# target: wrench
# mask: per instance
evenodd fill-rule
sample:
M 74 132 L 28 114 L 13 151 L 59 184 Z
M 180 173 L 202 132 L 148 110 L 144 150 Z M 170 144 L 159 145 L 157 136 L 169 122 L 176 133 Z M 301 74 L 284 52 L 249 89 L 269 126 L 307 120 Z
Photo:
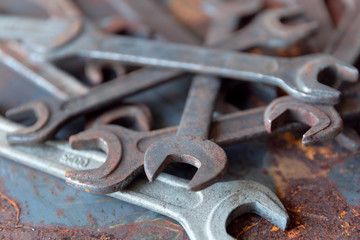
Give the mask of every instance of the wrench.
M 136 176 L 143 172 L 144 156 L 145 152 L 151 144 L 155 143 L 160 140 L 168 138 L 175 135 L 178 129 L 177 127 L 170 127 L 158 130 L 147 132 L 135 132 L 120 126 L 112 125 L 96 125 L 91 129 L 70 137 L 71 146 L 75 149 L 91 149 L 101 147 L 108 155 L 106 162 L 99 168 L 90 170 L 72 171 L 68 172 L 66 176 L 67 183 L 79 189 L 89 192 L 105 194 L 120 190 L 127 186 Z M 247 140 L 265 136 L 268 134 L 264 126 L 263 118 L 266 107 L 262 107 L 221 116 L 213 120 L 209 140 L 223 147 L 236 144 Z M 333 117 L 337 118 L 336 111 L 330 107 L 325 107 L 323 111 L 316 111 L 307 114 L 313 119 L 312 123 L 317 123 L 312 128 L 319 129 L 318 126 L 323 127 L 322 131 L 312 131 L 310 128 L 307 140 L 328 140 L 327 136 L 334 136 L 334 132 L 338 132 L 342 125 L 334 126 L 327 126 L 318 121 Z M 197 182 L 205 182 L 208 180 L 205 167 L 213 164 L 205 162 L 208 158 L 204 158 L 202 163 L 199 167 L 197 174 L 193 177 L 192 181 Z M 296 129 L 301 129 L 305 126 L 301 124 L 289 124 L 278 129 L 274 132 L 279 132 Z M 329 119 L 330 122 L 341 123 L 341 119 Z M 304 105 L 303 108 L 311 110 L 305 103 L 298 103 Z M 106 123 L 106 117 L 102 117 L 101 123 Z M 324 105 L 317 105 L 321 110 Z M 290 107 L 289 112 L 294 111 Z M 301 122 L 310 122 L 304 120 Z
M 175 77 L 179 76 L 182 72 L 174 70 L 144 69 L 118 79 L 107 83 L 102 86 L 93 89 L 89 94 L 63 102 L 59 102 L 54 100 L 27 104 L 11 110 L 6 115 L 14 119 L 19 114 L 23 117 L 25 112 L 38 112 L 33 115 L 39 116 L 38 122 L 41 123 L 30 129 L 24 129 L 17 133 L 13 133 L 9 135 L 9 141 L 14 144 L 29 144 L 44 141 L 52 137 L 57 130 L 59 128 L 70 119 L 87 112 L 91 111 L 95 107 L 102 107 L 106 105 L 110 102 L 114 102 L 130 95 L 158 85 L 167 81 Z M 321 63 L 318 68 L 313 68 L 312 76 L 317 75 L 321 68 Z M 278 28 L 276 32 L 282 36 L 284 28 Z M 39 113 L 44 111 L 44 115 Z M 344 68 L 339 67 L 340 70 Z
M 51 64 L 43 62 L 44 63 L 38 63 L 27 58 L 21 50 L 21 45 L 15 42 L 2 42 L 0 45 L 0 61 L 10 68 L 36 84 L 47 90 L 59 99 L 67 99 L 72 96 L 78 96 L 84 94 L 90 90 L 88 88 L 77 80 L 66 73 L 58 69 Z M 133 104 L 123 106 L 123 109 L 118 109 L 117 117 L 119 122 L 123 121 L 132 122 L 133 129 L 138 130 L 149 130 L 151 127 L 151 114 L 149 109 L 145 105 Z
M 282 229 L 286 228 L 289 222 L 289 217 L 283 205 L 275 194 L 265 186 L 256 182 L 247 180 L 241 180 L 217 183 L 203 191 L 197 192 L 187 192 L 187 181 L 164 173 L 154 182 L 149 184 L 145 178 L 138 179 L 125 190 L 108 195 L 113 197 L 167 216 L 179 222 L 184 228 L 190 239 L 234 239 L 226 233 L 226 227 L 232 220 L 241 215 L 252 212 L 261 216 Z M 17 162 L 63 179 L 67 170 L 72 169 L 89 169 L 100 165 L 105 160 L 104 155 L 98 152 L 72 150 L 66 142 L 60 141 L 51 141 L 35 146 L 12 146 L 8 144 L 5 137 L 7 132 L 16 130 L 21 127 L 0 117 L 0 154 Z
M 165 44 L 148 40 L 117 36 L 103 33 L 84 18 L 84 28 L 74 40 L 60 48 L 53 49 L 35 55 L 39 58 L 51 59 L 55 60 L 67 56 L 76 56 L 113 61 L 118 61 L 131 64 L 170 68 L 174 68 L 185 71 L 203 74 L 213 74 L 222 77 L 254 81 L 272 84 L 282 88 L 291 95 L 302 100 L 321 103 L 327 102 L 336 103 L 340 93 L 336 90 L 317 82 L 317 74 L 321 69 L 333 68 L 338 78 L 348 81 L 357 81 L 358 71 L 354 68 L 326 55 L 316 55 L 287 59 L 272 57 L 256 56 L 243 53 L 232 52 L 170 43 Z M 0 20 L 1 29 L 0 34 L 2 38 L 10 38 L 23 40 L 26 44 L 25 39 L 32 39 L 36 40 L 42 35 L 38 45 L 42 45 L 42 49 L 50 49 L 46 46 L 51 46 L 51 41 L 57 37 L 61 32 L 64 22 L 52 20 L 40 20 L 17 17 L 7 17 L 3 16 Z M 37 33 L 35 37 L 28 33 L 29 25 L 39 28 L 49 29 L 50 33 Z M 58 34 L 51 33 L 55 29 L 60 29 Z
M 221 80 L 214 77 L 198 75 L 194 78 L 191 85 L 179 127 L 175 136 L 164 138 L 150 145 L 147 149 L 144 158 L 144 164 L 145 172 L 149 180 L 153 181 L 170 162 L 184 162 L 199 167 L 201 166 L 203 170 L 198 172 L 189 183 L 190 190 L 194 191 L 203 189 L 219 180 L 226 171 L 228 163 L 227 156 L 224 150 L 214 142 L 208 140 L 213 112 L 216 105 L 217 96 L 221 86 Z M 221 33 L 223 24 L 218 24 L 219 19 L 215 18 L 212 22 L 208 34 L 205 39 L 206 43 L 220 42 L 221 36 L 214 33 Z M 227 26 L 230 34 L 236 27 L 235 22 L 232 26 Z M 234 18 L 231 14 L 229 18 Z M 220 22 L 224 22 L 222 18 Z M 232 15 L 239 15 L 235 13 Z M 195 180 L 202 180 L 201 182 Z
M 202 169 L 198 171 L 190 182 L 190 190 L 195 191 L 203 189 L 217 181 L 221 178 L 226 171 L 228 163 L 227 156 L 223 149 L 215 143 L 207 139 L 209 134 L 212 115 L 216 104 L 217 94 L 219 92 L 221 84 L 220 80 L 213 77 L 205 76 L 196 76 L 193 80 L 186 103 L 179 127 L 175 136 L 171 136 L 162 138 L 148 147 L 144 156 L 144 163 L 146 175 L 150 181 L 153 181 L 170 162 L 181 162 L 189 164 Z
M 211 122 L 211 117 L 216 103 L 217 95 L 220 89 L 220 80 L 209 76 L 196 76 L 193 81 L 179 128 L 175 136 L 164 138 L 150 145 L 147 149 L 144 157 L 144 164 L 145 172 L 149 180 L 153 181 L 170 162 L 181 162 L 190 164 L 198 168 L 202 167 L 202 171 L 198 171 L 190 182 L 190 190 L 195 191 L 203 189 L 219 180 L 226 171 L 228 163 L 226 154 L 223 149 L 213 142 L 208 140 L 209 131 Z M 216 17 L 212 22 L 206 40 L 209 43 L 220 42 L 223 24 L 219 24 Z M 244 40 L 245 46 L 241 40 L 246 37 L 252 38 L 256 33 L 247 37 L 247 31 L 244 32 L 240 31 L 235 40 L 229 44 L 228 42 L 224 45 L 233 49 L 249 46 Z M 258 37 L 252 44 L 266 44 L 275 38 L 270 35 L 270 37 L 258 41 Z M 236 27 L 235 21 L 232 26 L 226 26 L 230 33 Z M 264 25 L 261 20 L 259 24 L 255 19 L 255 25 Z M 235 17 L 229 14 L 228 18 L 232 19 Z M 274 12 L 279 16 L 283 12 Z M 224 18 L 220 18 L 220 23 L 224 22 Z M 278 42 L 285 42 L 282 38 Z M 238 15 L 235 11 L 232 15 Z M 265 16 L 269 16 L 267 12 Z

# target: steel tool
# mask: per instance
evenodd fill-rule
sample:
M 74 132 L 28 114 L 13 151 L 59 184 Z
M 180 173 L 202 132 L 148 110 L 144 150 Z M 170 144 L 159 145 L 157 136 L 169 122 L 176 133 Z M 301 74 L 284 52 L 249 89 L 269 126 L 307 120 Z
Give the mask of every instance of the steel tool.
M 265 127 L 269 133 L 271 132 L 288 121 L 295 121 L 302 122 L 313 127 L 303 135 L 302 141 L 304 146 L 314 143 L 320 142 L 324 138 L 332 139 L 342 132 L 342 127 L 343 125 L 342 120 L 339 114 L 332 106 L 326 105 L 321 106 L 321 110 L 310 105 L 304 105 L 295 100 L 288 96 L 284 97 L 278 98 L 267 107 L 264 115 Z M 322 131 L 325 129 L 333 129 L 328 131 Z M 318 116 L 318 117 L 311 116 L 314 114 Z M 325 111 L 327 115 L 323 114 Z M 332 135 L 329 134 L 331 131 Z
M 9 134 L 9 141 L 14 144 L 29 144 L 46 140 L 52 137 L 55 132 L 68 120 L 82 114 L 104 106 L 111 102 L 116 101 L 133 94 L 158 85 L 178 76 L 182 72 L 174 70 L 154 69 L 146 69 L 140 70 L 129 75 L 118 79 L 118 80 L 107 83 L 93 90 L 87 95 L 69 100 L 65 102 L 60 102 L 53 100 L 45 102 L 39 102 L 21 106 L 10 111 L 6 114 L 12 118 L 19 114 L 23 117 L 25 112 L 39 112 L 34 114 L 40 117 L 37 121 L 44 124 L 38 124 L 36 128 L 25 129 L 18 133 Z M 307 74 L 305 69 L 297 73 L 297 81 L 301 82 L 300 79 L 305 79 L 301 77 L 304 73 L 307 80 L 315 76 L 332 61 L 326 58 L 324 63 L 320 59 L 309 60 L 308 66 L 302 66 L 305 68 L 313 66 L 309 63 L 312 62 L 318 67 L 312 68 Z M 350 73 L 346 69 L 357 75 L 350 69 L 339 66 L 338 70 L 343 70 L 339 75 L 344 77 L 346 81 L 356 76 L 345 77 Z M 276 30 L 279 35 L 283 36 L 284 27 Z M 43 114 L 39 114 L 42 109 L 46 109 Z M 262 66 L 265 68 L 268 66 Z
M 153 181 L 170 162 L 182 162 L 187 163 L 202 169 L 202 171 L 197 172 L 189 184 L 191 190 L 198 190 L 203 189 L 217 181 L 226 171 L 228 163 L 227 157 L 225 151 L 215 143 L 208 140 L 213 112 L 216 105 L 217 96 L 221 87 L 221 80 L 211 76 L 204 76 L 199 75 L 194 78 L 192 82 L 183 112 L 179 127 L 175 136 L 164 138 L 150 145 L 146 151 L 144 161 L 145 172 L 149 180 Z M 222 24 L 216 23 L 220 20 L 214 18 L 210 26 L 205 40 L 207 44 L 221 41 L 222 36 L 214 33 L 221 33 L 222 29 Z M 234 21 L 232 26 L 228 26 L 229 33 L 236 29 L 236 25 Z M 233 19 L 233 15 L 239 15 L 236 13 L 228 16 Z
M 168 164 L 174 162 L 181 162 L 189 164 L 202 169 L 202 171 L 198 171 L 190 182 L 190 190 L 197 190 L 202 189 L 216 182 L 226 172 L 227 166 L 227 157 L 222 148 L 207 139 L 208 138 L 212 114 L 216 103 L 217 95 L 220 89 L 220 80 L 207 76 L 199 76 L 194 78 L 186 104 L 179 128 L 175 136 L 164 138 L 150 145 L 146 151 L 144 161 L 145 172 L 149 180 L 153 181 Z M 287 32 L 286 28 L 280 30 L 275 34 L 270 34 L 275 30 L 270 30 L 268 34 L 264 33 L 267 37 L 261 38 L 255 30 L 259 26 L 263 27 L 266 23 L 264 20 L 268 19 L 273 20 L 275 15 L 280 19 L 285 11 L 272 10 L 264 13 L 254 20 L 254 24 L 250 24 L 245 31 L 239 31 L 235 36 L 233 40 L 224 42 L 227 48 L 234 49 L 243 50 L 250 46 L 263 45 L 267 45 L 272 46 L 276 41 L 278 45 L 285 46 L 292 44 L 294 39 L 304 38 L 304 36 L 282 36 L 278 32 Z M 222 41 L 223 24 L 218 24 L 218 19 L 215 17 L 210 25 L 206 39 L 207 43 L 213 43 L 220 42 L 219 46 L 222 47 Z M 230 34 L 237 26 L 233 21 L 233 27 L 227 26 Z M 227 17 L 233 19 L 238 13 L 234 12 Z M 224 22 L 224 17 L 221 17 L 220 22 Z M 250 43 L 247 39 L 255 39 Z M 290 16 L 295 12 L 290 10 Z M 307 32 L 297 30 L 294 32 Z
M 95 193 L 110 193 L 124 188 L 138 175 L 143 172 L 144 156 L 146 150 L 152 144 L 175 135 L 178 129 L 177 127 L 170 127 L 148 132 L 137 132 L 115 125 L 95 126 L 91 129 L 70 137 L 71 146 L 75 149 L 91 149 L 100 147 L 103 151 L 107 152 L 108 156 L 104 164 L 99 168 L 89 170 L 73 171 L 68 172 L 66 176 L 67 183 L 79 189 Z M 268 134 L 264 126 L 263 118 L 266 107 L 262 107 L 221 116 L 213 120 L 209 140 L 217 144 L 222 147 L 224 147 L 252 139 L 265 136 Z M 310 129 L 306 136 L 306 140 L 311 141 L 324 141 L 329 139 L 327 136 L 333 137 L 342 127 L 341 121 L 338 117 L 335 110 L 327 106 L 321 112 L 322 105 L 317 105 L 320 109 L 320 111 L 309 112 L 308 115 L 312 121 L 306 118 L 301 120 L 301 122 L 310 123 L 314 123 L 312 128 L 319 130 L 321 127 L 323 131 L 314 131 Z M 205 182 L 209 179 L 207 173 L 205 166 L 211 166 L 212 162 L 206 163 L 207 158 L 203 158 L 196 175 L 191 181 L 198 182 Z M 291 124 L 280 128 L 274 132 L 286 131 L 292 129 L 301 129 L 305 125 Z M 313 109 L 304 103 L 298 103 L 303 104 L 302 108 L 311 111 Z M 101 124 L 107 123 L 106 117 L 102 117 Z M 319 120 L 326 120 L 330 125 L 323 124 Z M 297 110 L 289 108 L 289 113 Z
M 265 186 L 256 182 L 247 180 L 241 180 L 217 183 L 203 191 L 195 192 L 187 192 L 187 181 L 164 173 L 154 182 L 149 184 L 145 178 L 139 179 L 123 191 L 110 194 L 110 196 L 165 215 L 179 222 L 184 228 L 191 239 L 233 239 L 226 233 L 226 227 L 232 220 L 241 215 L 252 212 L 261 216 L 282 229 L 286 228 L 289 222 L 289 218 L 285 208 L 275 194 Z M 0 117 L 0 154 L 15 161 L 63 179 L 67 170 L 72 169 L 89 169 L 100 165 L 105 160 L 104 155 L 98 152 L 72 150 L 67 143 L 60 141 L 51 141 L 33 146 L 10 146 L 6 140 L 6 133 L 17 130 L 22 127 Z
M 54 41 L 64 30 L 69 23 L 58 20 L 41 20 L 16 17 L 9 17 L 1 16 L 0 21 L 0 38 L 7 38 L 20 39 L 28 46 L 34 50 L 41 50 L 35 57 L 55 60 L 70 56 L 76 56 L 113 61 L 118 61 L 131 64 L 169 68 L 174 68 L 185 71 L 202 74 L 210 74 L 230 78 L 267 83 L 281 87 L 292 96 L 307 101 L 321 103 L 329 102 L 336 103 L 340 95 L 338 91 L 318 82 L 317 77 L 319 71 L 329 68 L 335 70 L 337 78 L 347 81 L 353 81 L 357 79 L 358 73 L 356 69 L 337 60 L 327 55 L 317 55 L 288 59 L 250 55 L 244 53 L 230 52 L 212 49 L 169 43 L 165 44 L 160 42 L 128 37 L 115 36 L 103 33 L 93 24 L 83 17 L 83 28 L 76 38 L 61 47 L 53 48 Z M 36 34 L 28 34 L 32 25 L 44 30 L 44 32 L 36 32 Z M 53 33 L 54 29 L 59 29 L 59 33 Z
M 21 50 L 21 46 L 15 42 L 5 42 L 0 44 L 0 61 L 10 68 L 43 88 L 48 91 L 56 97 L 60 99 L 67 99 L 71 97 L 82 95 L 89 91 L 87 87 L 71 76 L 55 67 L 51 64 L 43 62 L 41 63 L 28 59 Z M 134 130 L 150 130 L 152 123 L 150 110 L 145 105 L 135 104 L 128 104 L 123 107 L 123 109 L 118 109 L 116 114 L 119 122 L 131 122 Z

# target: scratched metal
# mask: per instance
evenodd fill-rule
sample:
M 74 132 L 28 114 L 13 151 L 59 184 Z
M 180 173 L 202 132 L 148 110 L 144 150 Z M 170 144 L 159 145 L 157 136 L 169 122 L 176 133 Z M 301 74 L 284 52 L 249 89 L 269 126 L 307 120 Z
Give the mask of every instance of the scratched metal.
M 231 167 L 224 179 L 251 179 L 266 185 L 278 195 L 287 209 L 292 221 L 288 230 L 282 231 L 263 219 L 254 215 L 248 215 L 233 221 L 227 230 L 238 239 L 358 239 L 360 235 L 360 191 L 359 186 L 360 155 L 352 153 L 342 148 L 335 143 L 306 148 L 301 145 L 301 134 L 284 133 L 274 138 L 248 142 L 226 149 Z M 105 197 L 78 192 L 61 181 L 1 158 L 0 163 L 0 238 L 27 239 L 47 238 L 60 239 L 188 239 L 181 226 L 162 216 L 138 207 Z M 183 106 L 187 82 L 177 81 L 157 88 L 154 93 L 143 93 L 130 98 L 142 102 L 146 102 L 154 112 L 156 128 L 178 124 Z M 44 93 L 4 67 L 0 67 L 0 112 L 26 101 L 46 97 Z M 6 12 L 18 11 L 22 14 L 28 12 L 17 7 L 7 7 Z M 11 201 L 18 205 L 20 212 L 20 222 L 16 224 L 16 209 Z M 0 7 L 6 2 L 10 4 L 20 1 L 0 0 Z M 184 93 L 178 92 L 177 89 L 184 89 Z

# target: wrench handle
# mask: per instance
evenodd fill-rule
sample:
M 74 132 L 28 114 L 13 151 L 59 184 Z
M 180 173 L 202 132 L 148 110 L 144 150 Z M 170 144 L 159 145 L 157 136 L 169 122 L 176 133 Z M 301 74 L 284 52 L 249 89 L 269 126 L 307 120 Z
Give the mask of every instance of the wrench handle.
M 71 116 L 75 116 L 99 109 L 112 103 L 134 94 L 141 92 L 171 80 L 175 77 L 181 75 L 181 72 L 169 69 L 153 69 L 145 68 L 140 70 L 139 70 L 120 78 L 98 86 L 90 90 L 88 94 L 71 99 L 65 102 L 62 107 L 62 111 L 67 111 Z
M 174 68 L 185 71 L 195 73 L 209 75 L 216 75 L 222 77 L 274 84 L 279 85 L 281 80 L 276 77 L 279 69 L 279 59 L 274 57 L 259 56 L 242 53 L 228 51 L 224 51 L 208 48 L 169 43 L 164 43 L 153 41 L 120 36 L 106 36 L 99 43 L 99 50 L 92 50 L 82 51 L 84 57 L 95 58 L 112 61 L 118 61 L 143 66 L 151 66 L 169 68 Z
M 208 137 L 208 132 L 209 132 L 212 119 L 212 115 L 216 102 L 218 93 L 221 86 L 221 81 L 215 77 L 209 76 L 196 76 L 193 80 L 191 86 L 179 127 L 177 132 L 177 136 L 192 136 L 199 137 L 205 139 Z

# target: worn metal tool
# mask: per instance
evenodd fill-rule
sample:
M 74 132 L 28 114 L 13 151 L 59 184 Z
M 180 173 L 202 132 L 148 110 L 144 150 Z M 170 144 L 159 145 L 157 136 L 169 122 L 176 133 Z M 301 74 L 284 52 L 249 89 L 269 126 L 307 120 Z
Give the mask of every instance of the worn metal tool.
M 62 103 L 54 100 L 50 101 L 33 103 L 19 107 L 9 111 L 7 115 L 12 118 L 20 114 L 22 118 L 27 111 L 28 115 L 32 110 L 39 117 L 38 122 L 34 127 L 9 135 L 9 141 L 14 144 L 26 144 L 44 141 L 52 137 L 55 132 L 68 120 L 82 114 L 104 106 L 111 102 L 117 101 L 130 95 L 158 85 L 178 76 L 182 73 L 180 71 L 159 69 L 147 69 L 140 70 L 117 80 L 104 84 L 100 87 L 93 90 L 88 94 L 84 96 L 72 99 Z M 302 73 L 301 71 L 296 73 L 297 81 L 301 82 L 300 79 L 306 80 L 300 76 L 304 75 L 308 80 L 315 76 L 325 67 L 332 64 L 332 60 L 325 58 L 323 63 L 320 59 L 313 59 L 309 56 L 308 67 L 313 66 L 309 63 L 313 62 L 317 67 L 307 72 Z M 351 69 L 336 65 L 342 73 L 339 73 L 340 79 L 345 76 L 345 80 L 352 79 L 357 74 Z M 278 34 L 283 36 L 285 28 L 281 27 L 280 29 L 276 29 Z M 266 18 L 263 18 L 263 23 L 266 23 Z M 313 88 L 307 87 L 311 92 Z M 277 67 L 283 67 L 282 64 Z M 239 47 L 239 43 L 235 46 Z M 268 66 L 261 66 L 265 68 Z M 350 73 L 351 76 L 347 77 Z M 305 69 L 307 66 L 303 66 Z M 290 74 L 288 71 L 286 74 Z
M 149 184 L 145 178 L 138 179 L 125 190 L 111 194 L 110 196 L 162 214 L 174 219 L 182 225 L 191 239 L 233 239 L 226 233 L 226 226 L 235 218 L 246 213 L 256 213 L 282 229 L 286 228 L 289 222 L 289 217 L 284 207 L 276 195 L 267 187 L 254 181 L 244 180 L 217 183 L 203 191 L 197 192 L 187 192 L 187 181 L 164 173 L 154 182 Z M 100 165 L 105 159 L 104 155 L 98 152 L 88 151 L 89 152 L 72 150 L 67 143 L 60 141 L 50 141 L 36 146 L 10 146 L 6 140 L 6 133 L 17 130 L 21 127 L 0 117 L 0 155 L 25 165 L 63 179 L 68 169 L 89 169 Z
M 189 184 L 191 191 L 203 189 L 219 180 L 226 171 L 228 163 L 227 157 L 225 151 L 215 143 L 208 140 L 213 112 L 216 105 L 217 96 L 221 87 L 221 80 L 211 76 L 199 76 L 193 78 L 179 127 L 175 136 L 164 138 L 150 145 L 146 151 L 144 158 L 144 162 L 145 172 L 149 180 L 153 181 L 170 162 L 184 162 L 200 168 Z M 223 24 L 218 24 L 219 19 L 215 17 L 210 26 L 205 40 L 207 44 L 219 42 L 222 40 L 222 36 L 214 33 L 221 33 Z M 232 26 L 227 26 L 229 33 L 235 30 L 237 25 L 233 20 Z M 228 17 L 233 19 L 235 15 L 240 16 L 235 12 Z
M 272 132 L 280 126 L 287 122 L 292 121 L 302 122 L 312 127 L 303 135 L 302 142 L 304 146 L 322 141 L 325 139 L 332 139 L 342 132 L 342 127 L 343 125 L 342 120 L 338 112 L 330 105 L 325 105 L 321 106 L 321 111 L 319 108 L 309 105 L 305 105 L 290 97 L 289 96 L 278 98 L 271 103 L 266 109 L 264 116 L 265 127 L 268 132 Z M 327 128 L 327 132 L 323 130 Z M 314 117 L 315 114 L 318 117 Z
M 162 138 L 158 141 L 150 145 L 147 149 L 144 157 L 145 171 L 149 180 L 153 181 L 170 162 L 181 162 L 190 164 L 199 168 L 195 175 L 189 183 L 190 189 L 194 191 L 203 189 L 219 180 L 226 171 L 228 163 L 226 154 L 222 148 L 208 139 L 213 112 L 216 105 L 217 94 L 220 89 L 221 84 L 220 80 L 213 77 L 205 76 L 196 76 L 193 80 L 186 103 L 184 111 L 176 135 Z
M 136 176 L 143 172 L 144 158 L 145 152 L 151 144 L 175 135 L 177 131 L 178 127 L 170 127 L 158 130 L 147 132 L 137 132 L 115 125 L 106 125 L 102 126 L 98 125 L 91 129 L 71 137 L 70 140 L 71 146 L 76 149 L 87 149 L 100 148 L 108 154 L 107 161 L 99 168 L 89 170 L 73 171 L 68 172 L 66 176 L 67 183 L 79 189 L 95 193 L 109 193 L 120 190 L 127 186 Z M 218 117 L 212 122 L 209 140 L 223 147 L 236 144 L 247 140 L 265 136 L 268 134 L 264 126 L 263 118 L 266 107 L 259 108 L 238 112 Z M 322 127 L 322 131 L 308 131 L 307 140 L 312 141 L 321 141 L 328 140 L 327 136 L 332 136 L 341 129 L 341 119 L 337 119 L 336 110 L 326 107 L 324 111 L 315 111 L 307 114 L 312 118 L 311 123 L 318 123 L 311 127 L 318 130 Z M 206 171 L 201 164 L 198 170 L 196 182 L 206 182 L 208 179 Z M 286 131 L 292 129 L 297 129 L 305 127 L 301 124 L 291 124 L 279 128 L 276 132 Z M 319 121 L 320 119 L 335 123 L 334 125 L 325 125 Z M 299 102 L 303 105 L 303 109 L 313 110 L 307 104 Z M 106 117 L 101 117 L 104 119 L 99 123 L 106 124 Z M 310 119 L 306 118 L 300 121 L 308 123 Z M 319 105 L 320 110 L 324 105 Z M 289 112 L 295 111 L 290 108 Z M 336 119 L 326 119 L 331 117 Z
M 150 145 L 145 154 L 144 163 L 145 171 L 149 180 L 153 181 L 170 162 L 184 162 L 199 168 L 199 170 L 190 182 L 190 190 L 197 190 L 202 189 L 216 182 L 226 172 L 227 166 L 227 157 L 222 148 L 207 139 L 209 132 L 212 114 L 216 103 L 217 94 L 220 89 L 220 80 L 207 76 L 198 76 L 193 81 L 179 128 L 175 136 L 164 138 Z M 287 46 L 293 44 L 294 39 L 301 39 L 306 36 L 299 36 L 285 35 L 279 34 L 289 32 L 286 28 L 280 29 L 274 34 L 274 30 L 263 33 L 263 37 L 259 37 L 257 29 L 266 28 L 266 20 L 280 19 L 286 11 L 271 10 L 262 13 L 244 31 L 240 31 L 229 41 L 224 41 L 225 47 L 232 49 L 243 50 L 251 46 L 273 46 L 275 41 L 276 45 Z M 209 28 L 206 41 L 215 45 L 220 42 L 219 46 L 222 47 L 222 42 L 223 24 L 218 24 L 218 21 L 223 22 L 225 17 L 220 19 L 214 18 Z M 233 26 L 226 26 L 230 33 L 238 26 L 233 20 Z M 235 14 L 239 17 L 238 12 L 234 12 L 227 17 L 233 19 Z M 294 11 L 290 9 L 289 15 L 300 12 L 298 10 Z M 293 31 L 303 33 L 307 31 L 295 30 Z M 247 39 L 253 39 L 251 43 Z
M 211 74 L 223 77 L 268 83 L 281 87 L 291 95 L 302 100 L 321 103 L 329 102 L 337 103 L 340 92 L 318 82 L 317 77 L 319 71 L 330 68 L 335 70 L 337 78 L 347 81 L 356 81 L 358 74 L 356 69 L 337 60 L 327 55 L 317 55 L 288 59 L 284 59 L 272 57 L 254 56 L 247 54 L 169 43 L 164 43 L 128 37 L 115 36 L 103 33 L 91 22 L 83 18 L 83 29 L 74 40 L 58 48 L 48 47 L 54 45 L 53 41 L 62 33 L 68 23 L 56 20 L 38 20 L 11 16 L 7 17 L 3 16 L 0 20 L 0 38 L 10 38 L 22 40 L 25 44 L 33 46 L 35 41 L 42 50 L 40 54 L 35 54 L 37 58 L 53 59 L 53 60 L 70 56 L 79 56 L 87 58 L 101 59 L 111 61 L 118 61 L 131 64 L 169 68 L 174 68 L 185 71 L 203 74 Z M 28 34 L 32 26 L 37 26 L 37 29 L 44 29 L 44 32 L 37 32 L 33 35 Z M 59 33 L 53 33 L 54 29 L 59 29 Z
M 25 56 L 24 52 L 21 51 L 21 46 L 15 42 L 4 42 L 0 44 L 0 61 L 10 68 L 36 84 L 49 92 L 59 99 L 68 99 L 71 97 L 82 95 L 89 91 L 89 88 L 82 84 L 76 79 L 65 72 L 60 70 L 49 63 L 33 61 Z M 122 108 L 116 109 L 117 113 L 112 113 L 117 115 L 117 122 L 128 122 L 136 130 L 150 130 L 152 123 L 150 110 L 144 105 L 136 104 L 127 104 Z

